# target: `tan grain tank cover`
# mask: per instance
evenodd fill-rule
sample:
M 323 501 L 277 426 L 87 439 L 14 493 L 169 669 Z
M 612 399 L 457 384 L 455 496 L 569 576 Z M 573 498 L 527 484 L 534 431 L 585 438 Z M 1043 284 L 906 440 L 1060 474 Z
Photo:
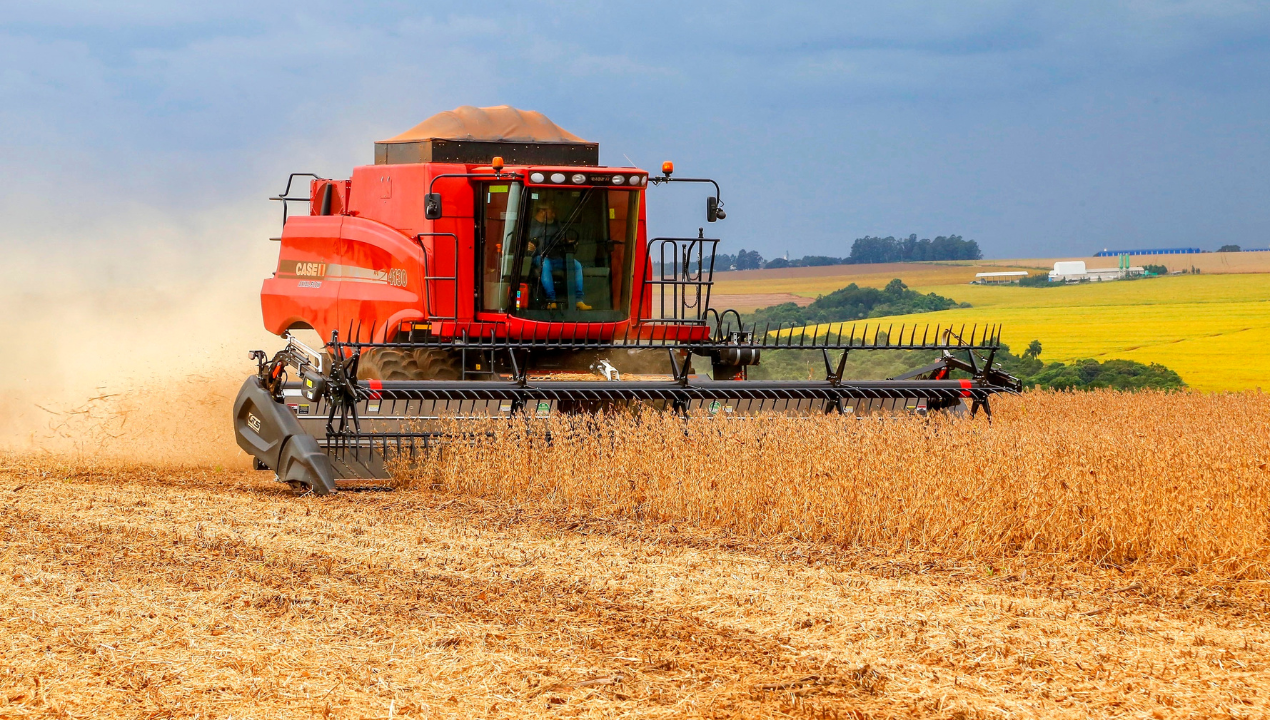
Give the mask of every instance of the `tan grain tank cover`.
M 520 110 L 504 105 L 491 107 L 462 106 L 454 110 L 438 113 L 402 134 L 380 142 L 390 143 L 409 142 L 432 139 L 502 142 L 581 143 L 588 142 L 561 128 L 539 112 Z

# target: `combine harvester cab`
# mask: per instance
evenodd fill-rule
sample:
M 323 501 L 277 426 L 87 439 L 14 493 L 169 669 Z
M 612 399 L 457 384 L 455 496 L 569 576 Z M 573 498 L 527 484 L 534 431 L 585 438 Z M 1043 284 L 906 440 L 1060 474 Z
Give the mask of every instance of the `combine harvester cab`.
M 288 341 L 272 358 L 256 350 L 257 374 L 247 379 L 234 406 L 238 445 L 296 490 L 326 494 L 367 479 L 383 478 L 393 457 L 408 458 L 445 438 L 438 421 L 597 411 L 636 405 L 692 416 L 724 418 L 762 413 L 875 413 L 989 408 L 991 394 L 1018 391 L 1019 382 L 992 365 L 999 342 L 999 328 L 834 327 L 745 327 L 736 311 L 710 308 L 716 238 L 646 238 L 645 194 L 650 185 L 685 182 L 709 185 L 705 219 L 711 224 L 726 217 L 717 182 L 676 176 L 668 162 L 658 177 L 636 168 L 599 166 L 597 146 L 566 132 L 539 114 L 511 108 L 462 108 L 435 116 L 406 133 L 375 145 L 375 165 L 356 168 L 347 181 L 294 173 L 278 198 L 285 214 L 278 268 L 262 287 L 264 326 Z M 849 353 L 878 350 L 939 351 L 939 361 L 890 380 L 853 381 L 843 377 Z M 824 357 L 824 380 L 749 380 L 747 371 L 767 353 L 810 350 Z M 314 329 L 325 347 L 309 348 L 291 333 Z M 309 215 L 287 216 L 291 202 L 308 203 Z M 693 356 L 711 366 L 711 378 L 695 374 Z M 309 177 L 308 195 L 291 195 L 300 177 Z

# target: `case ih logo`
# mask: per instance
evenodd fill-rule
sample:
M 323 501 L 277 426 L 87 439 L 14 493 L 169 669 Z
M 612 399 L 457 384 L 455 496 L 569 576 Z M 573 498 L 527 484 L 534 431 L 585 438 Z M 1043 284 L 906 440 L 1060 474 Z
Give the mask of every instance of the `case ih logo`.
M 326 263 L 286 260 L 280 261 L 279 274 L 308 278 L 323 278 L 326 274 L 327 267 Z

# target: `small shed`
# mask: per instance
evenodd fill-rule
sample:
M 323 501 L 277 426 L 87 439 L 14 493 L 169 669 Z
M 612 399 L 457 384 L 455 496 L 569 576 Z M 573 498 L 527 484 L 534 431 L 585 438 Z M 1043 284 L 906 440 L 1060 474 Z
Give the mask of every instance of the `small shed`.
M 999 284 L 1013 282 L 1029 275 L 1028 271 L 1000 271 L 998 272 L 986 272 L 976 273 L 974 282 L 980 284 Z

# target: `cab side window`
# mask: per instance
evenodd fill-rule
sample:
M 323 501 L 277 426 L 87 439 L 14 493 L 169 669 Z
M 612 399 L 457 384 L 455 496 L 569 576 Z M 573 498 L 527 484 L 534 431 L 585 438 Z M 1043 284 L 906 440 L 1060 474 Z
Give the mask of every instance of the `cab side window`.
M 482 187 L 482 242 L 480 275 L 481 279 L 481 310 L 505 313 L 507 307 L 516 249 L 515 244 L 517 217 L 520 201 L 520 185 L 516 183 L 487 184 Z

